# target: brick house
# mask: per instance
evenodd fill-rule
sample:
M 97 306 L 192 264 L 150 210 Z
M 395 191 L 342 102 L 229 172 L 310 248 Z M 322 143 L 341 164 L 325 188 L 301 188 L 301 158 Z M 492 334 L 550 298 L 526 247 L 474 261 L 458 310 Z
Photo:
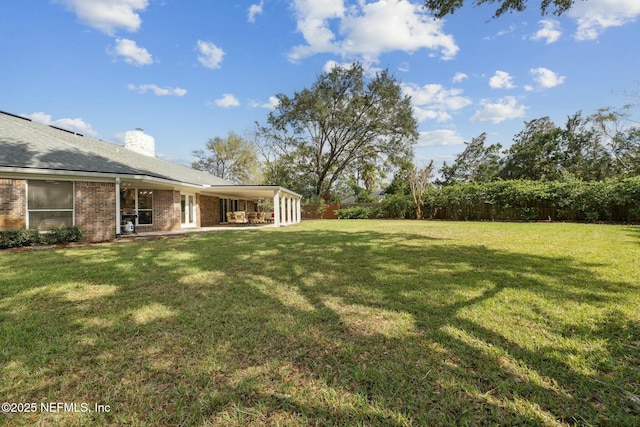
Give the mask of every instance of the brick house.
M 126 133 L 125 146 L 88 137 L 0 111 L 0 229 L 33 228 L 44 230 L 57 226 L 76 225 L 82 228 L 86 240 L 92 242 L 112 240 L 117 237 L 134 222 L 136 231 L 176 231 L 186 228 L 215 226 L 227 222 L 226 212 L 242 210 L 256 211 L 258 199 L 273 199 L 275 225 L 285 225 L 300 222 L 300 195 L 279 186 L 249 186 L 237 185 L 207 173 L 155 157 L 153 138 L 139 129 Z

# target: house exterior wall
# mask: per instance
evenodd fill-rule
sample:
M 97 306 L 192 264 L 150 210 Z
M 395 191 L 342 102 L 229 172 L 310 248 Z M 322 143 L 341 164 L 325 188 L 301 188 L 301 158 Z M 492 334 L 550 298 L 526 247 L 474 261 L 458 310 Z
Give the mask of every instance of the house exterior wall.
M 115 183 L 95 182 L 79 181 L 75 183 L 75 225 L 82 229 L 84 236 L 84 240 L 95 242 L 114 240 L 116 232 L 115 228 L 116 222 L 116 204 Z
M 200 227 L 208 227 L 217 225 L 221 222 L 219 220 L 220 198 L 212 196 L 198 195 L 198 217 L 200 221 Z
M 181 216 L 180 201 L 180 192 L 172 190 L 153 190 L 154 197 L 153 200 L 153 225 L 140 225 L 136 230 L 141 232 L 152 231 L 175 231 L 180 230 L 180 220 Z
M 75 181 L 74 188 L 74 224 L 82 229 L 85 242 L 96 242 L 109 241 L 116 238 L 117 206 L 116 186 L 114 182 Z M 27 180 L 22 179 L 0 178 L 0 230 L 7 229 L 22 229 L 26 227 L 27 219 Z M 139 225 L 135 231 L 141 232 L 168 231 L 179 231 L 181 227 L 181 192 L 176 190 L 169 190 L 153 189 L 153 225 Z M 221 202 L 220 197 L 196 193 L 196 227 L 208 227 L 220 225 L 220 210 Z M 256 206 L 254 201 L 247 201 L 246 210 L 253 211 Z
M 20 229 L 26 227 L 26 181 L 15 179 L 0 179 L 0 229 Z

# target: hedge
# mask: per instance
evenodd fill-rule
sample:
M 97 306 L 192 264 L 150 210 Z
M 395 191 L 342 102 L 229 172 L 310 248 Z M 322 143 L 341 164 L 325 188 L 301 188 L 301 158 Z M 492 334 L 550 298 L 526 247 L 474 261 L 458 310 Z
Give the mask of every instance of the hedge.
M 47 231 L 49 232 L 43 235 L 46 243 L 51 244 L 66 244 L 74 242 L 78 242 L 82 240 L 83 236 L 83 232 L 79 227 L 75 226 L 69 227 L 63 227 L 53 228 Z
M 41 233 L 37 230 L 31 229 L 0 230 L 0 249 L 4 249 L 11 248 L 29 246 L 40 244 L 66 244 L 74 242 L 78 242 L 82 240 L 83 236 L 82 230 L 76 226 L 71 227 L 64 227 L 54 228 L 45 233 Z
M 626 222 L 640 222 L 640 176 L 623 179 L 610 179 L 603 181 L 584 181 L 576 180 L 547 182 L 524 180 L 513 180 L 484 183 L 467 183 L 429 189 L 424 196 L 422 210 L 426 218 L 453 220 L 491 220 L 514 221 L 557 220 L 594 222 L 601 221 Z M 343 219 L 370 218 L 415 218 L 415 210 L 411 196 L 400 194 L 388 195 L 377 207 L 363 206 L 352 206 L 337 210 L 338 217 Z
M 547 182 L 520 180 L 462 184 L 444 187 L 440 189 L 433 188 L 428 191 L 423 201 L 425 214 L 434 219 L 478 220 L 562 220 L 594 222 L 599 221 L 640 222 L 640 177 L 623 179 L 611 179 L 603 181 L 577 181 Z
M 15 247 L 31 246 L 42 242 L 41 236 L 37 229 L 18 229 L 16 230 L 0 230 L 0 249 L 14 248 Z

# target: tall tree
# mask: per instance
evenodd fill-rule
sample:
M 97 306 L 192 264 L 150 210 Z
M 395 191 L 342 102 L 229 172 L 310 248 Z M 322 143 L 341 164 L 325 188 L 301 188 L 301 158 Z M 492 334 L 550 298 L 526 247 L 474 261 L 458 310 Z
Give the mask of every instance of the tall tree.
M 501 177 L 507 179 L 526 179 L 546 181 L 574 178 L 585 180 L 601 180 L 611 175 L 611 157 L 607 149 L 603 144 L 601 136 L 591 124 L 590 120 L 582 116 L 580 111 L 568 117 L 564 128 L 557 127 L 546 117 L 530 121 L 526 124 L 525 129 L 514 137 L 514 143 L 507 151 L 506 156 L 503 160 L 503 168 L 501 172 Z
M 526 179 L 547 181 L 562 179 L 562 163 L 564 156 L 561 147 L 560 131 L 548 117 L 544 117 L 525 122 L 525 129 L 514 136 L 513 143 L 506 152 L 506 156 L 503 160 L 503 167 L 501 171 L 501 177 L 505 179 Z
M 259 164 L 257 157 L 256 146 L 233 132 L 229 132 L 227 138 L 216 137 L 208 141 L 206 145 L 206 151 L 201 149 L 194 150 L 193 153 L 197 160 L 191 164 L 194 169 L 206 171 L 214 175 L 238 184 L 243 184 L 254 183 Z
M 607 147 L 613 158 L 612 167 L 615 175 L 620 176 L 631 176 L 640 175 L 640 129 L 635 121 L 634 126 L 625 129 L 625 123 L 634 122 L 631 118 L 631 110 L 635 105 L 629 104 L 617 109 L 609 107 L 600 109 L 588 118 L 594 125 L 595 130 L 599 133 L 604 145 Z
M 467 4 L 471 3 L 477 5 L 498 3 L 499 6 L 494 15 L 494 19 L 506 13 L 519 12 L 526 10 L 528 0 L 433 0 L 425 0 L 424 4 L 426 8 L 438 18 L 442 18 L 447 15 L 452 14 L 466 3 Z M 552 11 L 554 15 L 560 15 L 570 9 L 576 0 L 540 0 L 540 10 L 543 15 L 548 14 L 552 6 L 556 8 Z
M 610 176 L 611 170 L 611 156 L 604 145 L 600 134 L 592 125 L 589 119 L 582 116 L 580 111 L 568 117 L 565 127 L 560 134 L 561 138 L 561 149 L 564 154 L 562 161 L 563 174 L 567 176 L 589 181 L 596 180 L 601 180 Z
M 635 176 L 640 176 L 640 127 L 633 127 L 616 133 L 613 146 L 614 154 L 616 160 L 614 168 L 618 176 L 624 177 Z
M 415 209 L 416 209 L 416 219 L 422 219 L 423 216 L 422 211 L 423 198 L 429 186 L 433 171 L 433 160 L 427 165 L 421 169 L 414 167 L 409 176 L 408 182 Z
M 466 142 L 466 147 L 464 151 L 457 156 L 453 164 L 449 166 L 445 163 L 440 171 L 442 178 L 442 184 L 450 184 L 460 182 L 486 182 L 491 181 L 497 178 L 500 170 L 500 153 L 503 147 L 499 144 L 493 144 L 487 147 L 485 145 L 487 134 L 483 133 L 476 138 L 473 138 L 471 142 Z
M 310 179 L 313 185 L 306 196 L 329 199 L 333 185 L 345 174 L 352 172 L 359 159 L 366 158 L 373 164 L 382 165 L 399 162 L 412 156 L 412 147 L 418 138 L 417 123 L 413 115 L 409 97 L 402 94 L 400 86 L 396 79 L 386 70 L 367 80 L 363 68 L 359 63 L 348 67 L 337 67 L 320 75 L 310 89 L 304 89 L 290 97 L 278 93 L 279 106 L 269 116 L 264 132 L 274 145 L 278 146 L 282 155 L 291 163 L 291 171 L 301 179 Z

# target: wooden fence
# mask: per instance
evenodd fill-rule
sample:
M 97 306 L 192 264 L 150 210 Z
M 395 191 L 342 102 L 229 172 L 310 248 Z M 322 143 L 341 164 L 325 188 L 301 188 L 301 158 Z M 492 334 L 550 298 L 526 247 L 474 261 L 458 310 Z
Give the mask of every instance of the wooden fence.
M 340 204 L 326 204 L 321 206 L 316 204 L 312 205 L 303 205 L 301 209 L 302 210 L 301 215 L 303 220 L 328 219 L 338 219 L 338 217 L 335 213 L 336 210 L 340 209 Z

